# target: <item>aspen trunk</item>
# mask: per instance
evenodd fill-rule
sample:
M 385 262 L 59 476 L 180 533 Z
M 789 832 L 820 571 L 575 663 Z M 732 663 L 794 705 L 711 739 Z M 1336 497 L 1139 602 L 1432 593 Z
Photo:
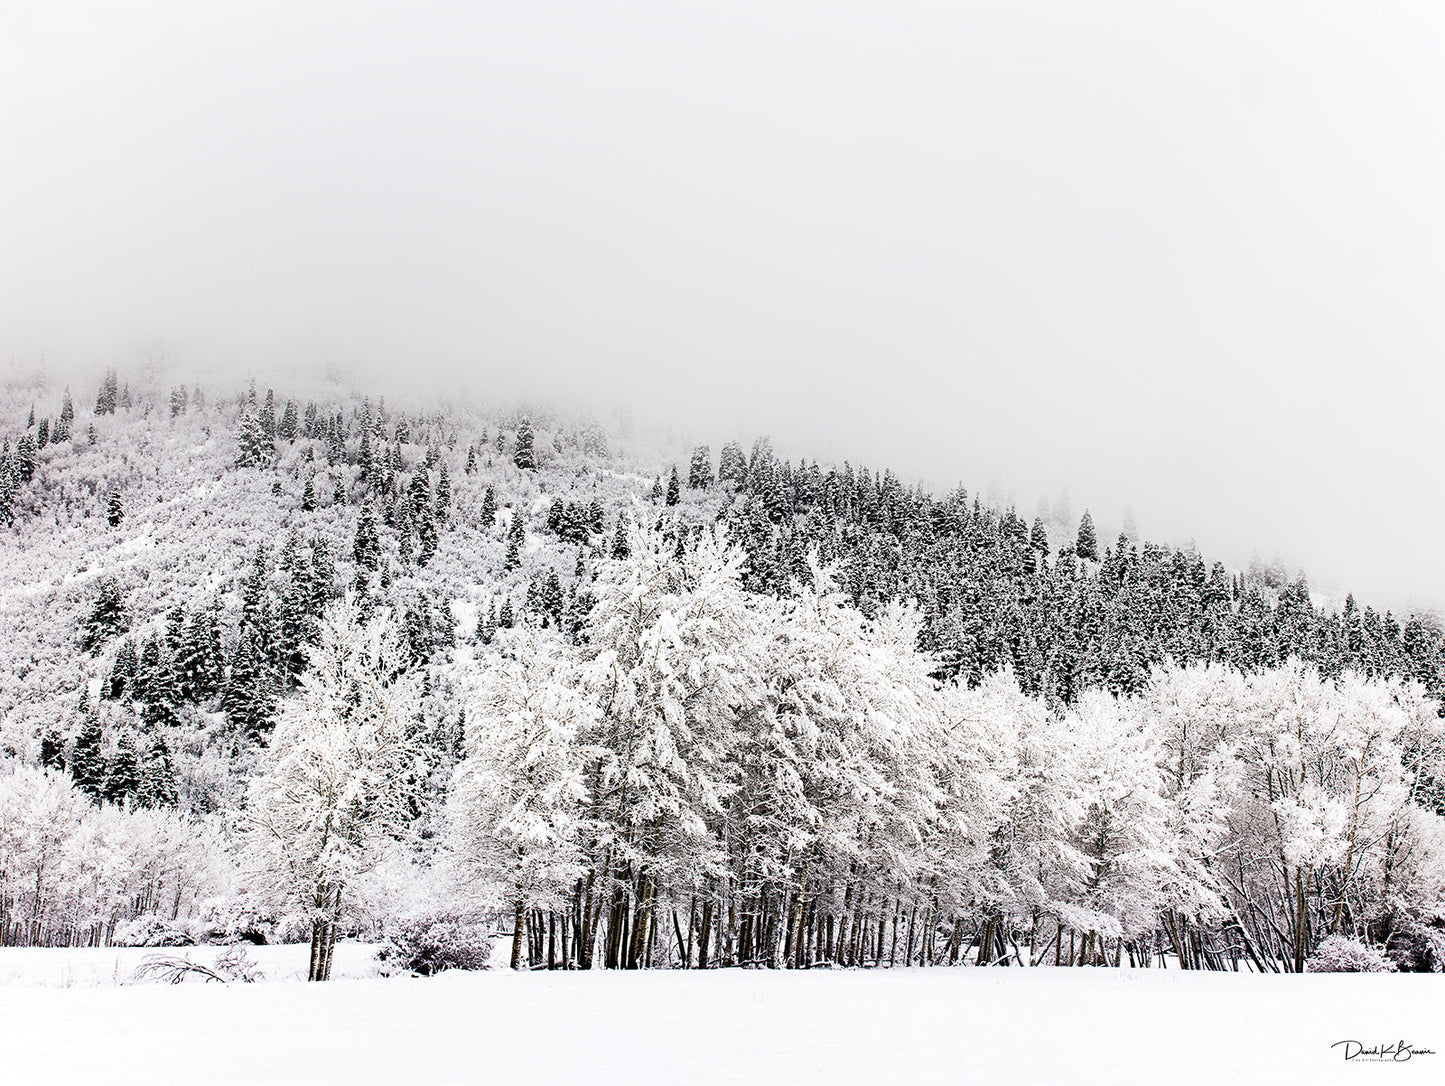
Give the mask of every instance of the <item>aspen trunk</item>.
M 523 945 L 526 932 L 526 916 L 523 902 L 519 898 L 514 907 L 514 928 L 510 964 L 510 968 L 515 971 L 521 969 L 522 965 Z

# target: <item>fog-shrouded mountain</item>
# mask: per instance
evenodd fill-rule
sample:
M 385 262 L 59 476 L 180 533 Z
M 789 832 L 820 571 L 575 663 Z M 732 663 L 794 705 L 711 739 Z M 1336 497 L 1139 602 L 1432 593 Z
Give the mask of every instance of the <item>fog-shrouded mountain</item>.
M 1120 963 L 1171 954 L 1184 965 L 1300 969 L 1328 936 L 1350 933 L 1427 958 L 1439 897 L 1445 838 L 1437 823 L 1443 635 L 1432 619 L 1316 604 L 1305 581 L 1264 566 L 1234 571 L 1191 550 L 1099 535 L 1088 511 L 1028 519 L 960 489 L 930 495 L 886 468 L 779 459 L 765 438 L 685 445 L 550 409 L 401 401 L 335 381 L 281 387 L 202 385 L 113 371 L 86 387 L 15 381 L 0 391 L 0 621 L 5 632 L 0 737 L 14 808 L 57 803 L 58 821 L 148 855 L 103 893 L 73 870 L 45 897 L 40 876 L 22 925 L 20 874 L 0 890 L 10 940 L 106 940 L 133 917 L 211 913 L 304 917 L 319 948 L 347 924 L 382 921 L 462 872 L 515 915 L 515 959 L 556 965 L 926 963 L 1022 958 Z M 321 764 L 352 783 L 325 824 L 354 826 L 343 863 L 320 845 L 302 885 L 245 876 L 276 849 L 303 850 L 316 810 L 297 807 Z M 156 841 L 198 840 L 208 833 L 207 859 Z

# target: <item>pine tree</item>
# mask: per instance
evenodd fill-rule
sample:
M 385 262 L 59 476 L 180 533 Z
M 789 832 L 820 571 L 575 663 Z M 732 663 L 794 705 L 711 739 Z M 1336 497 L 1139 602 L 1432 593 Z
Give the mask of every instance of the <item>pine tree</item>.
M 102 796 L 106 801 L 121 805 L 133 796 L 139 786 L 138 760 L 131 732 L 127 729 L 123 731 L 117 743 L 115 754 L 109 761 L 102 790 Z
M 48 417 L 41 419 L 37 430 L 36 441 L 37 449 L 43 449 L 49 444 L 50 438 L 50 421 Z
M 513 628 L 515 623 L 512 604 L 509 596 L 503 599 L 499 612 L 497 621 L 500 628 L 509 629 Z
M 108 682 L 103 686 L 102 696 L 115 701 L 130 696 L 130 689 L 135 680 L 138 668 L 137 655 L 132 640 L 128 637 L 123 639 L 114 661 Z
M 304 485 L 301 502 L 301 509 L 306 512 L 314 511 L 317 507 L 317 503 L 313 479 L 309 477 Z
M 513 454 L 514 464 L 520 469 L 528 470 L 536 468 L 536 460 L 534 446 L 534 432 L 529 420 L 524 418 L 519 425 L 516 434 L 516 442 Z
M 66 768 L 64 741 L 58 730 L 51 728 L 44 732 L 41 738 L 40 759 L 42 767 L 60 772 L 64 772 Z
M 747 460 L 738 443 L 731 441 L 724 445 L 721 451 L 718 478 L 720 482 L 730 482 L 740 489 L 746 481 L 748 472 Z
M 705 489 L 712 485 L 713 479 L 712 475 L 710 446 L 701 445 L 696 447 L 692 455 L 689 472 L 688 485 L 690 489 Z
M 504 571 L 510 571 L 519 568 L 521 564 L 521 549 L 525 539 L 525 522 L 520 505 L 512 509 L 512 517 L 508 535 L 508 545 L 503 567 Z
M 480 609 L 475 631 L 475 635 L 478 642 L 483 645 L 491 644 L 495 636 L 498 623 L 497 616 L 494 605 L 487 605 Z
M 338 479 L 333 492 L 332 499 L 332 503 L 333 507 L 339 507 L 347 505 L 347 494 L 343 482 Z
M 107 775 L 107 765 L 103 749 L 104 737 L 99 714 L 86 705 L 82 697 L 82 725 L 75 738 L 70 763 L 70 772 L 76 787 L 98 800 L 103 796 Z
M 244 628 L 235 651 L 220 706 L 239 733 L 251 739 L 257 738 L 269 728 L 273 703 L 273 680 L 254 629 Z
M 468 448 L 468 454 L 465 469 L 465 473 L 468 475 L 474 474 L 476 470 L 476 450 L 474 445 Z
M 115 369 L 111 369 L 106 372 L 98 393 L 94 411 L 94 415 L 114 414 L 117 406 L 118 392 L 118 377 Z
M 417 561 L 419 566 L 423 566 L 435 555 L 439 541 L 436 523 L 429 509 L 424 509 L 423 513 L 417 523 L 419 546 L 417 552 Z
M 480 513 L 480 523 L 483 530 L 488 530 L 494 526 L 496 515 L 496 502 L 495 491 L 493 487 L 488 487 L 484 495 Z
M 359 571 L 376 572 L 380 559 L 380 544 L 374 515 L 370 503 L 363 504 L 357 523 L 353 548 L 353 561 Z
M 435 516 L 438 521 L 445 523 L 449 516 L 452 497 L 452 491 L 446 462 L 442 461 L 440 465 L 439 476 L 436 488 L 435 505 Z
M 1047 532 L 1042 517 L 1036 517 L 1031 531 L 1030 542 L 1031 549 L 1039 553 L 1045 561 L 1049 558 L 1049 544 Z
M 270 464 L 274 456 L 274 443 L 268 434 L 259 415 L 253 410 L 245 410 L 238 421 L 237 434 L 238 454 L 235 462 L 237 467 L 264 467 Z
M 170 749 L 158 729 L 149 726 L 143 733 L 141 746 L 137 753 L 137 784 L 135 790 L 135 799 L 139 806 L 152 809 L 176 807 L 178 799 L 174 773 L 174 765 Z
M 101 581 L 95 603 L 83 626 L 81 644 L 86 651 L 93 653 L 112 637 L 128 628 L 129 620 L 122 591 L 117 580 L 112 576 Z
M 1098 558 L 1098 549 L 1094 523 L 1090 514 L 1086 509 L 1083 515 L 1079 525 L 1075 552 L 1079 558 L 1095 562 Z
M 119 489 L 113 489 L 108 500 L 107 511 L 107 521 L 111 527 L 118 527 L 124 518 L 125 512 L 121 495 Z
M 673 465 L 666 490 L 666 497 L 665 502 L 668 507 L 676 506 L 680 498 L 680 482 L 677 466 Z
M 34 436 L 27 431 L 17 442 L 16 455 L 16 470 L 20 483 L 29 483 L 34 476 L 37 466 L 37 448 Z

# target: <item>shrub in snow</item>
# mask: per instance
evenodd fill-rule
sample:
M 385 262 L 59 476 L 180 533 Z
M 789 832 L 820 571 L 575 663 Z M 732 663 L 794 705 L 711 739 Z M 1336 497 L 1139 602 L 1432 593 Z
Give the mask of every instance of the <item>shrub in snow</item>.
M 1405 972 L 1445 972 L 1445 924 L 1440 920 L 1427 920 L 1408 914 L 1398 918 L 1386 944 L 1386 951 L 1398 970 Z
M 245 909 L 219 908 L 213 907 L 207 911 L 204 919 L 191 924 L 197 942 L 215 945 L 229 945 L 243 943 L 266 946 L 271 940 L 275 926 L 269 918 Z
M 179 923 L 166 920 L 154 915 L 147 915 L 119 924 L 112 937 L 112 945 L 127 947 L 177 947 L 194 945 L 195 940 Z
M 1340 935 L 1332 935 L 1324 940 L 1306 962 L 1306 972 L 1386 972 L 1395 971 L 1396 967 L 1381 950 L 1369 947 L 1357 940 Z
M 210 965 L 183 957 L 164 955 L 149 955 L 132 976 L 133 982 L 159 981 L 177 985 L 195 977 L 208 982 L 231 983 L 235 982 L 252 983 L 261 977 L 261 972 L 250 959 L 244 947 L 236 946 L 220 955 Z
M 386 937 L 376 954 L 385 975 L 407 974 L 429 976 L 448 969 L 479 970 L 487 967 L 491 951 L 491 936 L 489 925 L 448 914 L 436 914 L 400 920 L 389 926 Z

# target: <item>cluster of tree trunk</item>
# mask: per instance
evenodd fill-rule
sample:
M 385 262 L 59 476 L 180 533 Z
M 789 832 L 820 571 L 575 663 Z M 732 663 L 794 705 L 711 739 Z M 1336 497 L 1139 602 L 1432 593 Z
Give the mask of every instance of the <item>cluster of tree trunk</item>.
M 519 900 L 512 909 L 512 969 L 775 968 L 954 966 L 1094 966 L 1225 971 L 1300 972 L 1313 946 L 1328 932 L 1319 904 L 1279 919 L 1252 909 L 1249 919 L 1207 923 L 1174 911 L 1162 916 L 1156 930 L 1131 938 L 1073 929 L 1041 914 L 1022 927 L 1001 914 L 964 913 L 937 900 L 916 901 L 851 885 L 819 891 L 676 896 L 665 894 L 644 874 L 597 894 L 595 875 L 579 882 L 566 908 L 537 908 Z

